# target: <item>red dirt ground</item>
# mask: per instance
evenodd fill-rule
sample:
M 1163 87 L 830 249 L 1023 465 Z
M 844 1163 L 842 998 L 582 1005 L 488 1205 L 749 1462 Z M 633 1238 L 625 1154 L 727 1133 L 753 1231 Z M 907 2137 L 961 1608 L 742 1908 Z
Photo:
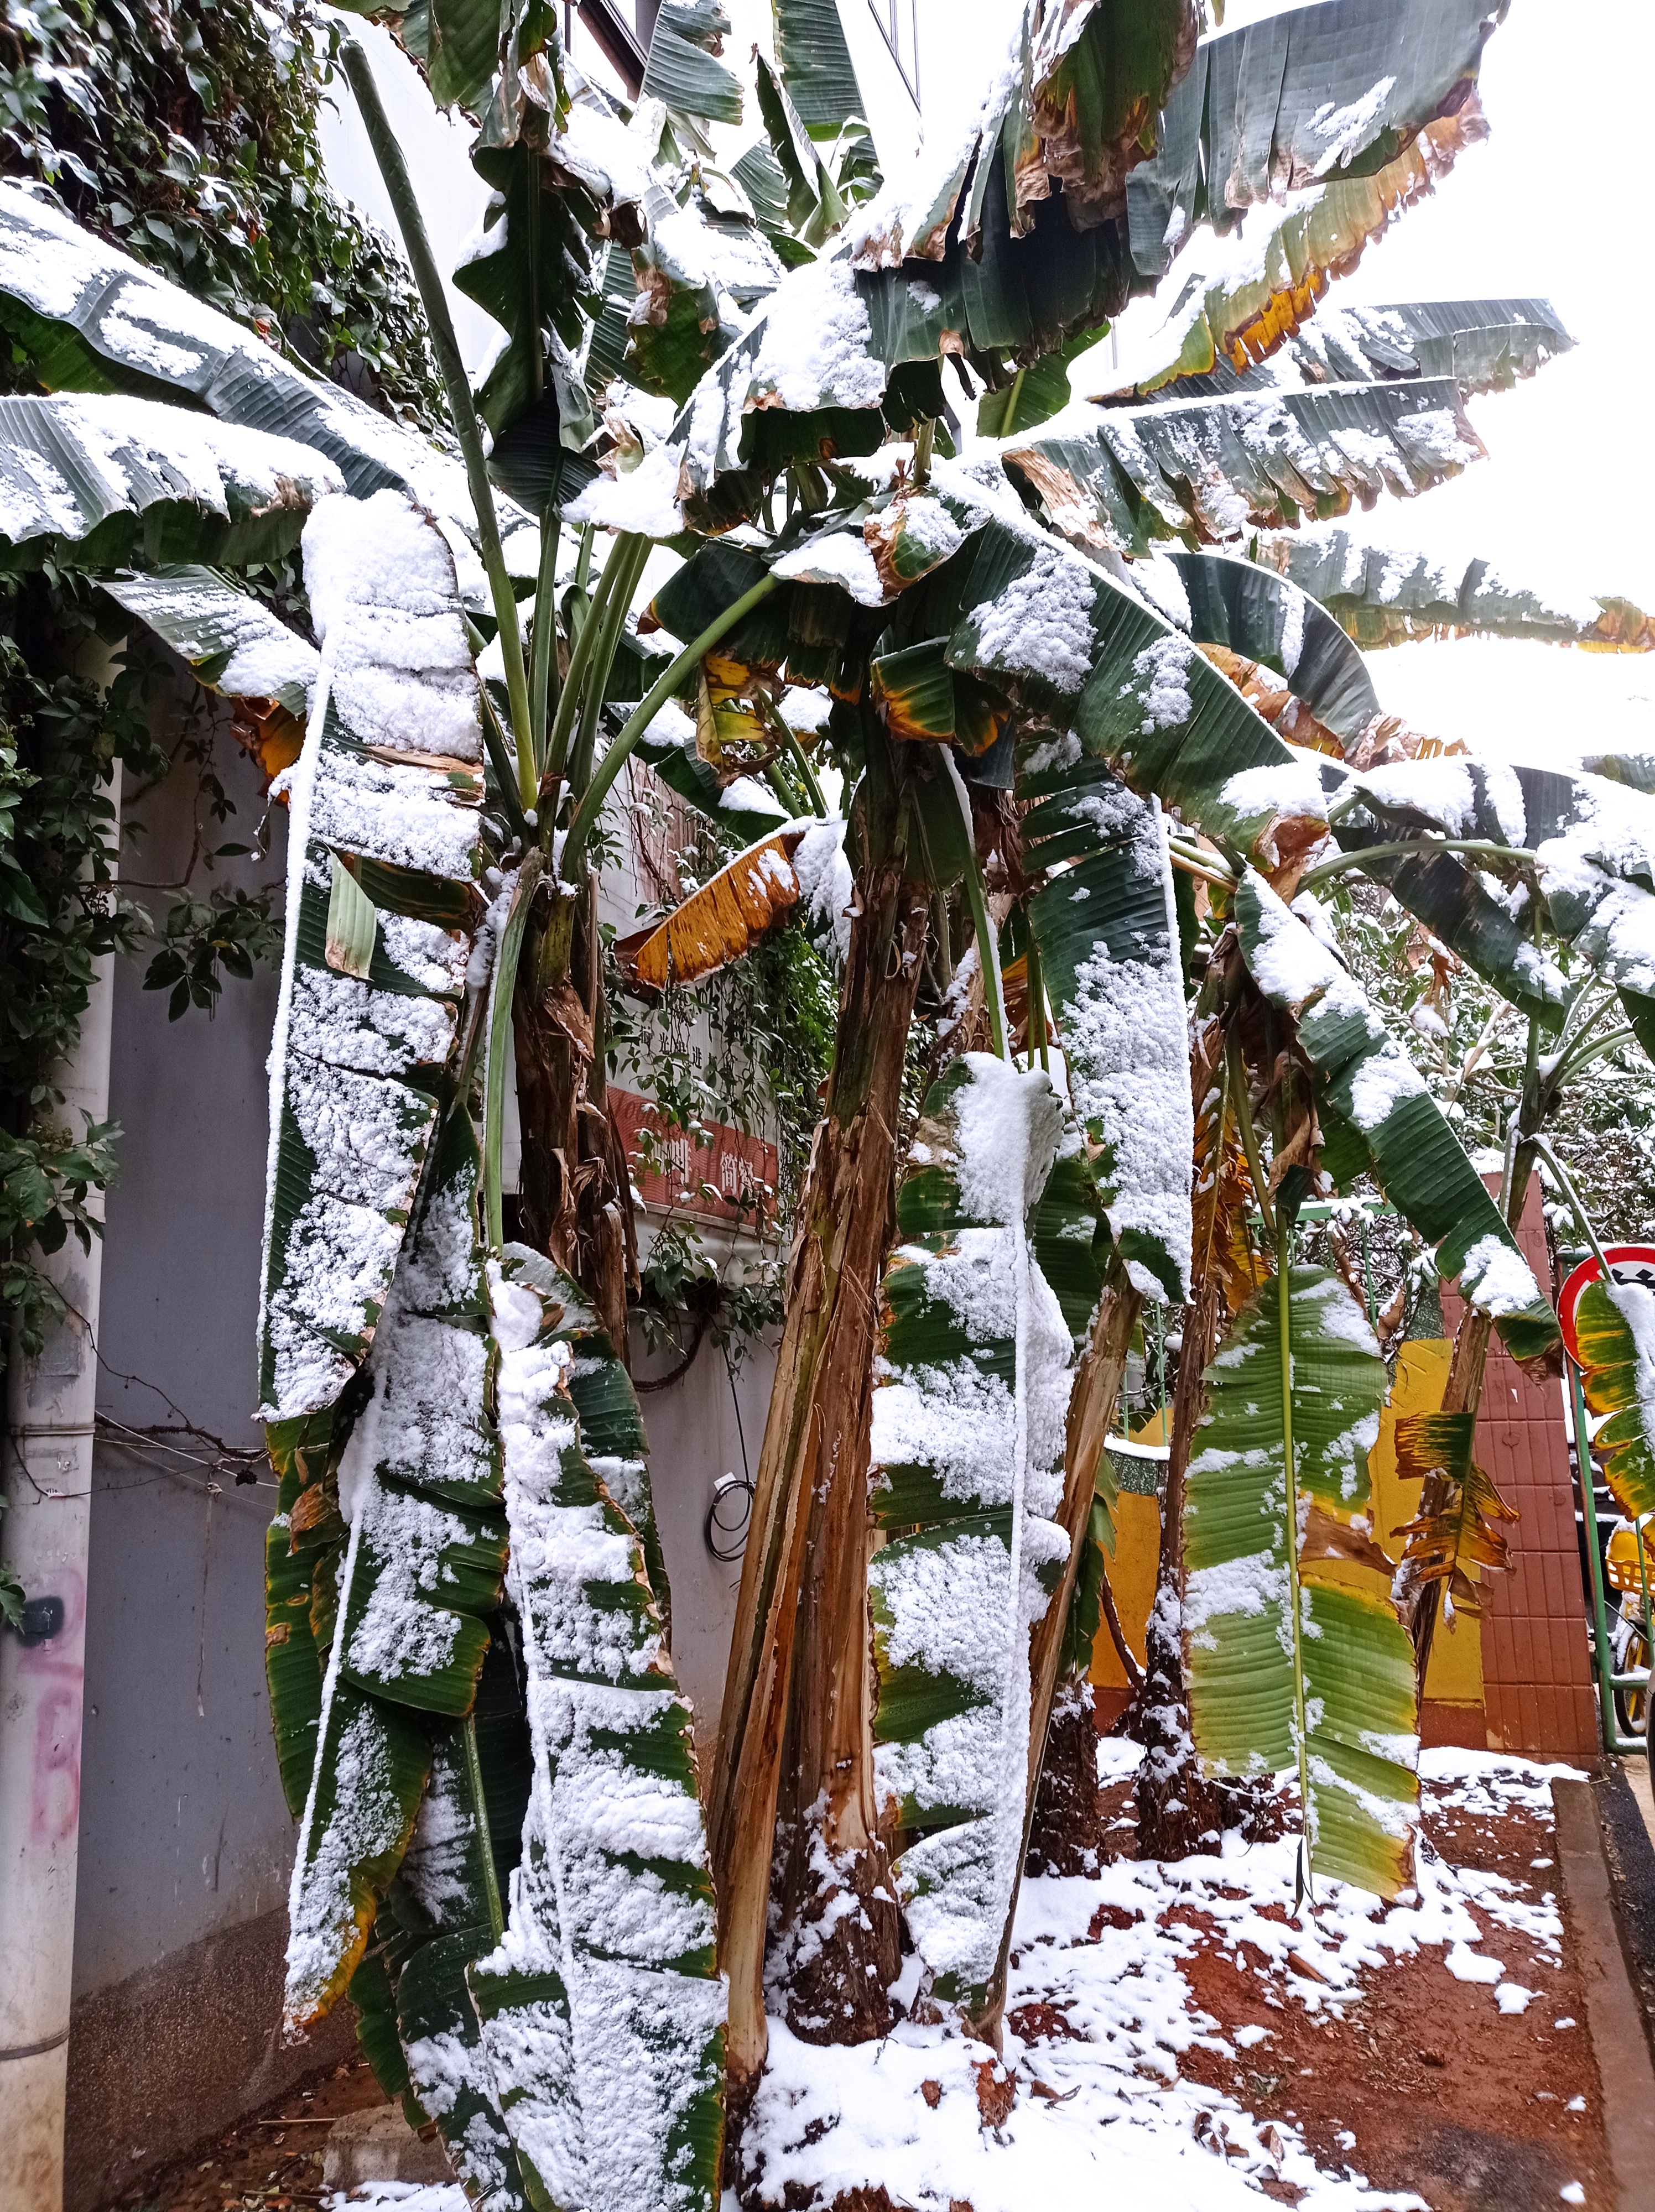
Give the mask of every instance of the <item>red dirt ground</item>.
M 1562 1967 L 1545 1966 L 1511 1928 L 1484 1923 L 1489 1948 L 1505 1960 L 1509 1977 L 1544 1992 L 1522 2014 L 1501 2015 L 1487 1985 L 1456 1981 L 1433 1947 L 1364 1975 L 1365 1997 L 1343 2020 L 1263 2006 L 1260 1988 L 1216 1954 L 1200 1953 L 1183 1964 L 1196 2001 L 1229 2032 L 1254 2021 L 1271 2029 L 1268 2058 L 1244 2051 L 1238 2064 L 1193 2049 L 1180 2062 L 1189 2078 L 1227 2092 L 1260 2119 L 1293 2122 L 1323 2169 L 1337 2172 L 1348 2160 L 1377 2189 L 1415 2191 L 1437 2212 L 1555 2212 L 1565 2184 L 1583 2184 L 1588 2209 L 1610 2203 L 1599 2084 L 1588 2037 L 1585 1991 L 1574 1963 L 1566 1902 Z M 296 2211 L 320 2202 L 322 2120 L 383 2100 L 364 2061 L 341 2067 L 117 2202 L 148 2212 Z M 1555 1870 L 1532 1867 L 1554 1856 L 1549 1825 L 1521 1809 L 1476 1818 L 1436 1807 L 1427 1791 L 1426 1831 L 1443 1857 L 1541 1888 L 1558 1887 Z M 1107 1793 L 1112 1856 L 1134 1856 L 1129 1784 Z M 1049 2006 L 1029 2007 L 1013 2023 L 1025 2040 L 1062 2038 L 1068 2024 Z M 1299 2192 L 1282 2183 L 1264 2183 L 1266 2196 L 1293 2204 Z M 1185 1927 L 1202 1921 L 1187 1901 L 1172 1909 Z M 1579 2025 L 1559 2032 L 1553 2022 L 1567 2016 Z

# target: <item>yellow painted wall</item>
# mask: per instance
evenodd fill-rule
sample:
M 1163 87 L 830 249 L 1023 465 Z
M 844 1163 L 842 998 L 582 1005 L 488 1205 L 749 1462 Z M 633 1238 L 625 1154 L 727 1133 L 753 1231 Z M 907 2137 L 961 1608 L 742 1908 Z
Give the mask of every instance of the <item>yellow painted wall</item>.
M 1397 1418 L 1439 1408 L 1452 1349 L 1446 1340 L 1419 1340 L 1401 1347 L 1390 1406 L 1382 1413 L 1379 1436 L 1370 1456 L 1375 1540 L 1394 1562 L 1403 1547 L 1393 1532 L 1417 1515 L 1421 1485 L 1416 1480 L 1402 1481 L 1396 1474 L 1394 1432 Z M 1141 1663 L 1159 1562 L 1159 1504 L 1153 1498 L 1122 1492 L 1112 1509 L 1117 1538 L 1112 1559 L 1105 1553 L 1106 1569 L 1126 1639 Z M 1484 1692 L 1480 1620 L 1461 1612 L 1451 1630 L 1439 1625 L 1425 1685 L 1427 1698 L 1447 1704 L 1482 1707 Z M 1090 1679 L 1094 1685 L 1120 1690 L 1129 1686 L 1106 1626 L 1097 1638 Z M 1165 1441 L 1160 1416 L 1135 1432 L 1134 1441 L 1152 1443 Z M 1342 1578 L 1337 1563 L 1323 1563 L 1317 1575 L 1330 1581 Z M 1352 1567 L 1348 1579 L 1360 1581 L 1360 1571 Z

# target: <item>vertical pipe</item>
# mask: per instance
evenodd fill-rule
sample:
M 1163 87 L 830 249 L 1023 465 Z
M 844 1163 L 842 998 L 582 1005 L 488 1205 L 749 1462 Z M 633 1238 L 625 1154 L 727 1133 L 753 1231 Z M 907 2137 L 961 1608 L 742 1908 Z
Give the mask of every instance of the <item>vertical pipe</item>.
M 86 1600 L 102 1245 L 95 1237 L 88 1255 L 72 1237 L 41 1264 L 67 1308 L 37 1359 L 25 1362 L 14 1346 L 8 1370 L 0 1544 L 30 1601 L 58 1600 L 58 1626 L 36 1641 L 0 1632 L 0 2212 L 61 2212 L 64 2180 L 64 2134 L 76 1883 Z M 113 956 L 98 961 L 74 1053 L 55 1073 L 64 1126 L 78 1136 L 85 1117 L 107 1119 Z M 121 768 L 115 764 L 111 796 L 119 819 Z M 91 1193 L 88 1208 L 101 1212 L 101 1194 Z

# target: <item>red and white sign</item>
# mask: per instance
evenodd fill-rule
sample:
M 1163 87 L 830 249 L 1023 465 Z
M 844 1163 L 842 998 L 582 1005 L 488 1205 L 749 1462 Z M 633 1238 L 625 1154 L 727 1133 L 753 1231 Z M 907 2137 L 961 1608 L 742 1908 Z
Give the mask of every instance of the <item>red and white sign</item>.
M 766 1224 L 774 1218 L 780 1157 L 776 1147 L 726 1125 L 703 1122 L 699 1139 L 666 1124 L 653 1103 L 630 1091 L 611 1086 L 606 1092 L 607 1109 L 621 1138 L 636 1190 L 645 1202 L 707 1220 L 729 1223 L 742 1215 L 751 1224 Z
M 1595 1254 L 1573 1269 L 1562 1285 L 1558 1305 L 1559 1318 L 1569 1357 L 1580 1365 L 1575 1328 L 1575 1314 L 1580 1295 L 1590 1283 L 1600 1279 L 1603 1271 Z M 1615 1283 L 1640 1284 L 1655 1292 L 1655 1246 L 1640 1243 L 1606 1246 L 1603 1253 Z

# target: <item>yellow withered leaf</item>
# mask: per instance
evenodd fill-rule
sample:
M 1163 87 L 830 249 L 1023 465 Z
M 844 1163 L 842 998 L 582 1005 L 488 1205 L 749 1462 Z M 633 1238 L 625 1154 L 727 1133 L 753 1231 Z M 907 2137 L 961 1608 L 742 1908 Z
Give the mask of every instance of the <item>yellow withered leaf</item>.
M 741 957 L 797 902 L 801 892 L 791 860 L 805 833 L 800 829 L 770 834 L 739 854 L 665 920 L 616 943 L 616 952 L 629 976 L 648 990 L 662 990 L 669 981 L 689 983 Z

